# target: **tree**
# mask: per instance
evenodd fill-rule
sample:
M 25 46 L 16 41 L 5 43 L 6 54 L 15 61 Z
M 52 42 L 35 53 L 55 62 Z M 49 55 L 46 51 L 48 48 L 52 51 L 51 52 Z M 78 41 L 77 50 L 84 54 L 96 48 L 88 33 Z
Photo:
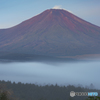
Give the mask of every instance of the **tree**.
M 94 89 L 95 88 L 93 84 L 91 82 L 90 87 L 90 89 Z
M 7 91 L 5 91 L 1 93 L 0 96 L 0 100 L 9 100 L 7 95 Z
M 100 100 L 100 97 L 96 96 L 97 97 L 87 97 L 89 98 L 85 100 Z
M 11 90 L 9 90 L 7 89 L 5 84 L 0 84 L 0 100 L 18 100 L 14 97 L 13 97 L 12 93 L 13 95 L 13 91 Z

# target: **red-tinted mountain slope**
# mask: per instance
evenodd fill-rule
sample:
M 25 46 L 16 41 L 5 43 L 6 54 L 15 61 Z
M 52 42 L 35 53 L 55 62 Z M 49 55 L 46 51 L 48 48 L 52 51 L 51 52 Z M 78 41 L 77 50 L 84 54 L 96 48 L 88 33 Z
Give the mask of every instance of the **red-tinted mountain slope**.
M 100 53 L 100 27 L 94 25 L 83 20 L 69 12 L 65 10 L 51 9 L 49 10 L 47 10 L 36 16 L 23 22 L 18 25 L 8 29 L 1 29 L 0 32 L 0 51 L 11 52 L 16 53 L 35 54 L 42 55 L 61 56 L 71 56 L 76 55 L 91 54 L 95 54 Z

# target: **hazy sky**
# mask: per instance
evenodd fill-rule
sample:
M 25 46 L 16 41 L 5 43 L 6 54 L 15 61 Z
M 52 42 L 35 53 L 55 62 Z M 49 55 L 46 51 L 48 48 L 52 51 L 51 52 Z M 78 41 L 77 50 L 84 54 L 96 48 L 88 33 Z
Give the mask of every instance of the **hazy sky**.
M 100 0 L 0 0 L 0 29 L 2 28 L 6 28 L 11 27 L 20 23 L 25 20 L 30 18 L 44 11 L 44 10 L 53 8 L 54 6 L 58 6 L 59 9 L 59 7 L 67 10 L 68 10 L 72 12 L 76 15 L 82 18 L 87 21 L 99 26 L 100 26 Z

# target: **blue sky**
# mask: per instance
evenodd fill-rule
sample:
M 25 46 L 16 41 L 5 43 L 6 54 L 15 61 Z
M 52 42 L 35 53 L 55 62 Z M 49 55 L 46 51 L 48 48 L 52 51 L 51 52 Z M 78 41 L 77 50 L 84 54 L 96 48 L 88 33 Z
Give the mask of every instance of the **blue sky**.
M 3 28 L 8 28 L 18 24 L 25 20 L 26 20 L 44 11 L 44 10 L 53 8 L 54 6 L 58 6 L 62 8 L 70 11 L 74 14 L 83 19 L 93 24 L 100 26 L 100 0 L 0 0 L 0 29 Z

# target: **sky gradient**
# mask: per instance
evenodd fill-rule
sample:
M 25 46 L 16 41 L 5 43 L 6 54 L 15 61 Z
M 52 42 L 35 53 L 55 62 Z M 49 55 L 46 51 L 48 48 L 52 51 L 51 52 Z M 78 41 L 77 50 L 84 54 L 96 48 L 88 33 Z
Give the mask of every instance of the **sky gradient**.
M 83 19 L 89 22 L 98 26 L 100 26 L 100 0 L 0 0 L 0 29 L 4 28 L 8 28 L 16 25 L 22 22 L 23 21 L 28 19 L 42 12 L 47 9 L 50 9 L 56 6 L 58 6 L 59 9 L 59 7 L 70 11 L 74 14 Z

